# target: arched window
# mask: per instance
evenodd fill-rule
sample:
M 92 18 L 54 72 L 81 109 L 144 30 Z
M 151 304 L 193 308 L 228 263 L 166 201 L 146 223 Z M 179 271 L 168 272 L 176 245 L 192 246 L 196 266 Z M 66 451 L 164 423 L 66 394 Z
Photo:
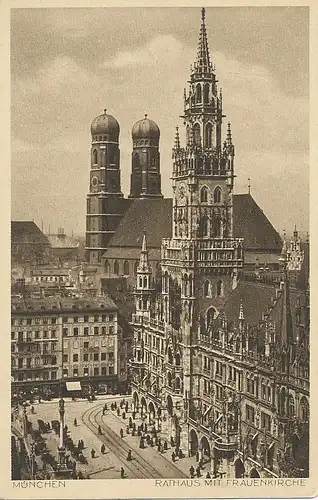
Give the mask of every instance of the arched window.
M 200 125 L 197 123 L 196 123 L 193 128 L 193 135 L 194 143 L 196 146 L 200 146 L 201 144 L 201 138 Z
M 126 260 L 124 263 L 124 275 L 129 275 L 129 262 Z
M 287 410 L 288 412 L 288 416 L 293 417 L 295 414 L 295 404 L 294 399 L 292 395 L 291 394 L 288 398 L 288 406 Z
M 143 284 L 142 279 L 142 278 L 140 275 L 139 280 L 139 288 L 142 288 L 142 282 Z
M 206 322 L 208 328 L 211 324 L 216 315 L 216 310 L 212 307 L 208 309 L 207 314 L 207 320 Z
M 223 285 L 222 280 L 219 280 L 216 285 L 216 295 L 218 296 L 222 296 L 223 294 Z
M 98 154 L 96 149 L 94 149 L 93 154 L 93 163 L 95 166 L 98 162 Z
M 171 386 L 172 380 L 172 376 L 170 372 L 168 372 L 167 375 L 167 384 L 170 388 Z
M 175 358 L 175 362 L 176 366 L 180 366 L 180 354 L 178 353 L 176 353 Z
M 117 260 L 114 262 L 114 273 L 115 275 L 119 275 L 119 264 Z
M 211 295 L 211 285 L 209 281 L 210 280 L 206 280 L 204 283 L 204 296 L 206 297 L 210 297 Z
M 204 86 L 204 103 L 207 104 L 209 103 L 209 85 L 207 82 Z
M 301 397 L 303 398 L 300 401 L 300 417 L 301 421 L 306 422 L 309 420 L 309 405 L 307 400 L 305 397 Z
M 201 84 L 198 83 L 196 87 L 196 102 L 201 103 L 202 101 L 202 91 Z
M 211 123 L 209 123 L 206 125 L 205 132 L 205 146 L 208 148 L 212 148 L 212 135 L 213 127 Z
M 168 351 L 168 362 L 171 364 L 173 364 L 173 357 L 171 348 L 169 346 Z
M 134 275 L 137 275 L 137 271 L 139 263 L 137 260 L 134 264 Z
M 175 380 L 175 389 L 178 390 L 180 389 L 180 379 L 178 376 Z
M 110 265 L 108 260 L 106 258 L 105 263 L 105 270 L 106 274 L 109 274 L 110 269 Z
M 208 200 L 208 191 L 206 187 L 204 187 L 206 186 L 202 187 L 200 194 L 200 200 L 202 203 L 206 203 Z
M 220 203 L 221 201 L 221 188 L 218 186 L 217 186 L 214 191 L 213 197 L 214 203 Z
M 148 281 L 146 276 L 144 276 L 143 281 L 143 286 L 144 288 L 148 288 Z

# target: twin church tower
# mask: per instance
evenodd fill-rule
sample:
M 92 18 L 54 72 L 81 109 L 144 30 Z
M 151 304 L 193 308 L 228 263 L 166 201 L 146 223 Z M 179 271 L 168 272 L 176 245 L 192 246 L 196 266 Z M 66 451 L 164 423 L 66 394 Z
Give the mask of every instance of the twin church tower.
M 91 124 L 92 145 L 91 150 L 90 186 L 87 198 L 86 245 L 88 263 L 97 264 L 101 263 L 101 257 L 107 248 L 109 242 L 116 230 L 120 221 L 128 207 L 121 190 L 120 157 L 119 139 L 120 129 L 118 122 L 113 116 L 109 115 L 105 109 L 103 114 L 96 117 Z M 158 125 L 145 115 L 144 119 L 136 122 L 132 129 L 133 148 L 132 157 L 132 167 L 130 191 L 129 199 L 142 198 L 155 198 L 162 197 L 161 190 L 160 159 L 159 147 L 160 131 Z

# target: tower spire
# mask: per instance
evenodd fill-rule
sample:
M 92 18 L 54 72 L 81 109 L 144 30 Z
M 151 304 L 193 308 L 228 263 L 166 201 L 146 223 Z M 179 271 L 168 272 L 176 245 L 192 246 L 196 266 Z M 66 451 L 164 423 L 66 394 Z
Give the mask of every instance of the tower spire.
M 142 246 L 140 255 L 140 259 L 138 268 L 138 272 L 143 272 L 150 273 L 149 258 L 147 247 L 146 232 L 144 229 L 143 235 Z
M 195 65 L 195 72 L 204 73 L 210 72 L 212 68 L 209 52 L 205 21 L 205 8 L 201 8 L 201 25 L 197 53 L 197 59 Z

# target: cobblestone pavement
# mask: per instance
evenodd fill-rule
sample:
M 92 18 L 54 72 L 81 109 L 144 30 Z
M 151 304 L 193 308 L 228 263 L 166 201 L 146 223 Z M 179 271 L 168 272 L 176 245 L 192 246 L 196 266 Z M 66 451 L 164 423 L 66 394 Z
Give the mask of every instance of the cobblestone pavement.
M 129 397 L 107 396 L 92 402 L 82 400 L 72 401 L 65 398 L 65 423 L 68 427 L 69 434 L 76 445 L 79 439 L 83 439 L 85 447 L 83 453 L 89 463 L 85 464 L 77 463 L 77 470 L 93 479 L 101 479 L 120 478 L 120 470 L 123 466 L 126 478 L 142 477 L 146 476 L 137 476 L 135 471 L 137 464 L 141 467 L 145 460 L 149 465 L 148 470 L 155 469 L 158 474 L 153 477 L 189 477 L 189 469 L 192 464 L 195 469 L 197 464 L 194 457 L 186 457 L 172 461 L 172 450 L 169 442 L 167 451 L 159 453 L 156 447 L 146 446 L 145 450 L 139 448 L 140 436 L 127 435 L 126 428 L 132 415 Z M 37 420 L 41 419 L 46 422 L 59 419 L 58 399 L 33 405 L 35 409 L 35 414 L 31 413 L 28 407 L 28 417 L 37 427 Z M 82 417 L 86 414 L 94 414 L 96 422 L 105 427 L 105 439 L 107 428 L 117 436 L 117 443 L 119 435 L 122 428 L 125 434 L 121 443 L 120 441 L 121 453 L 109 441 L 109 446 L 102 436 L 98 436 L 83 422 Z M 129 409 L 124 420 L 121 415 L 117 417 L 117 412 L 110 409 L 111 402 L 115 401 L 120 402 L 124 397 L 129 403 Z M 52 431 L 44 435 L 49 449 L 57 459 L 59 439 L 56 433 Z M 131 449 L 134 463 L 125 461 L 123 450 Z M 207 463 L 201 472 L 204 477 L 211 467 Z M 138 413 L 135 419 L 137 428 L 142 421 Z M 106 452 L 103 456 L 100 452 L 103 441 L 106 447 Z M 107 401 L 108 410 L 103 417 L 102 408 Z M 95 450 L 95 459 L 91 458 L 91 449 Z M 76 417 L 78 425 L 73 425 Z M 140 459 L 138 464 L 138 456 Z

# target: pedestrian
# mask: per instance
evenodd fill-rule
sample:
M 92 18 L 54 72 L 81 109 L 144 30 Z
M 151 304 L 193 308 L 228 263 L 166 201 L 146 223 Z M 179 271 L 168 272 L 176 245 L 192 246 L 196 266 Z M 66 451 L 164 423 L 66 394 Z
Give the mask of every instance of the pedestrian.
M 107 403 L 105 403 L 104 406 L 104 410 L 107 411 L 108 410 Z
M 199 453 L 197 450 L 196 455 L 196 460 L 198 463 L 199 459 Z
M 144 427 L 144 431 L 147 432 L 147 425 L 145 422 Z
M 122 414 L 122 418 L 125 419 L 126 417 L 126 415 L 124 411 Z
M 129 434 L 130 433 L 130 429 L 128 425 L 126 428 L 126 433 Z
M 41 400 L 42 402 L 40 395 L 38 399 L 39 404 L 41 404 Z
M 201 475 L 201 471 L 199 465 L 196 469 L 196 472 L 198 479 Z
M 123 433 L 124 435 L 123 430 L 121 427 L 120 432 L 120 437 L 123 438 Z
M 165 452 L 166 450 L 167 452 L 168 446 L 168 444 L 166 440 L 165 441 L 163 447 Z
M 211 477 L 211 476 L 210 472 L 207 472 L 206 477 L 208 479 L 212 478 Z
M 144 449 L 144 441 L 142 437 L 141 437 L 139 445 L 139 448 Z
M 136 431 L 136 424 L 134 421 L 133 426 L 134 431 Z
M 125 473 L 123 467 L 121 467 L 121 478 L 124 478 L 125 477 Z
M 77 420 L 78 419 L 74 418 L 74 426 L 77 426 Z
M 129 427 L 131 428 L 133 426 L 132 419 L 133 418 L 129 417 Z
M 114 404 L 114 408 L 117 409 L 117 402 L 115 400 Z
M 125 408 L 126 413 L 128 413 L 128 408 L 129 410 L 128 403 L 126 403 Z
M 100 425 L 98 427 L 98 435 L 102 435 L 102 431 Z
M 127 461 L 131 461 L 132 459 L 131 450 L 129 450 L 127 456 Z
M 200 468 L 200 470 L 203 466 L 203 462 L 202 457 L 199 461 L 198 465 Z
M 105 454 L 105 444 L 102 444 L 101 447 L 101 454 Z
M 95 451 L 93 448 L 91 451 L 91 458 L 94 459 L 95 457 Z
M 135 430 L 133 427 L 132 432 L 132 436 L 135 436 Z
M 174 452 L 173 451 L 171 457 L 172 455 L 172 461 L 175 462 L 176 457 Z
M 173 438 L 171 435 L 170 442 L 172 449 L 175 445 L 175 443 Z
M 118 407 L 117 412 L 117 416 L 120 416 L 120 410 Z
M 192 464 L 189 470 L 190 474 L 190 478 L 193 478 L 194 476 L 194 471 L 195 473 L 194 468 Z
M 132 415 L 133 420 L 135 420 L 135 412 L 133 412 Z

